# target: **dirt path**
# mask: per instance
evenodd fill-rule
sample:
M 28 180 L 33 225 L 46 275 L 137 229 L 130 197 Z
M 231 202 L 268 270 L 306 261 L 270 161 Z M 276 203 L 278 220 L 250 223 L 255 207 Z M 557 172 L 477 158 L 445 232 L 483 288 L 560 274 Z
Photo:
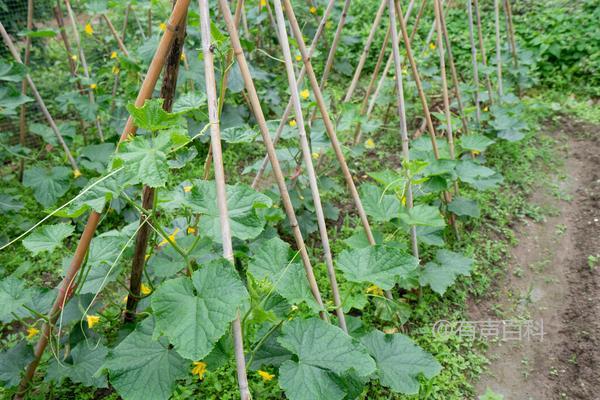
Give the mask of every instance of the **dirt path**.
M 548 188 L 542 188 L 533 195 L 532 202 L 547 210 L 554 210 L 553 215 L 538 223 L 528 219 L 517 228 L 518 245 L 513 249 L 509 269 L 506 274 L 497 284 L 494 298 L 484 300 L 471 306 L 471 319 L 479 321 L 494 320 L 528 320 L 537 323 L 543 321 L 543 342 L 540 337 L 491 343 L 488 355 L 492 363 L 476 386 L 478 394 L 483 394 L 488 388 L 504 396 L 504 400 L 526 400 L 573 399 L 600 400 L 600 260 L 594 261 L 590 256 L 600 256 L 600 126 L 577 123 L 564 118 L 554 133 L 566 146 L 566 160 L 563 180 L 555 176 Z

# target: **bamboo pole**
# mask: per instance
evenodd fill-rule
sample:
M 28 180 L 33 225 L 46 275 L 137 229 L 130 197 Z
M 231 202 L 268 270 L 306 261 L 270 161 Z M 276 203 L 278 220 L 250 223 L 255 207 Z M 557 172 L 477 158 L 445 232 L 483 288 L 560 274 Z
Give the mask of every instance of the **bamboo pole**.
M 398 10 L 397 14 L 398 16 L 403 39 L 407 55 L 411 68 L 413 76 L 426 120 L 427 126 L 431 140 L 433 153 L 436 160 L 439 159 L 439 152 L 436 140 L 435 131 L 424 90 L 423 89 L 417 66 L 412 53 L 411 45 L 400 4 L 396 2 L 396 6 Z M 451 202 L 452 198 L 449 192 L 445 191 L 443 195 L 444 200 L 447 204 Z M 457 231 L 453 214 L 449 213 L 448 218 L 450 223 L 454 228 L 456 234 Z
M 107 24 L 113 36 L 117 42 L 119 49 L 123 52 L 126 57 L 130 57 L 130 55 L 128 51 L 116 30 L 114 26 L 108 17 L 105 13 L 101 14 L 101 15 Z
M 219 212 L 221 228 L 223 255 L 231 264 L 231 268 L 235 268 L 231 232 L 229 222 L 225 178 L 222 155 L 219 121 L 219 108 L 217 102 L 217 96 L 214 70 L 213 51 L 211 43 L 209 8 L 207 0 L 199 0 L 201 32 L 205 71 L 206 89 L 208 104 L 209 121 L 211 128 L 211 140 L 217 199 L 217 205 Z M 241 400 L 250 400 L 251 396 L 246 373 L 246 365 L 243 344 L 243 336 L 239 309 L 236 318 L 232 323 L 232 327 L 238 384 Z
M 431 41 L 433 37 L 433 35 L 435 31 L 435 19 L 434 19 L 427 37 L 425 41 L 424 47 L 422 52 L 424 53 L 426 52 Z M 446 14 L 449 10 L 451 5 L 451 0 L 449 0 L 447 4 L 445 6 L 445 10 Z M 442 0 L 442 9 L 444 9 L 444 0 Z
M 467 6 L 469 29 L 469 36 L 471 51 L 471 57 L 473 73 L 473 77 L 475 90 L 476 121 L 479 128 L 480 127 L 481 119 L 480 96 L 479 77 L 477 55 L 477 50 L 475 42 L 474 33 L 473 13 L 471 0 L 467 0 Z
M 454 89 L 454 93 L 457 103 L 458 112 L 460 116 L 463 128 L 465 134 L 469 133 L 468 125 L 464 111 L 461 95 L 458 76 L 452 50 L 452 44 L 448 32 L 447 28 L 446 21 L 444 14 L 440 12 L 440 21 L 443 34 L 446 51 L 448 58 L 448 62 L 450 66 L 451 76 L 453 83 Z M 441 9 L 441 3 L 440 6 Z
M 151 231 L 151 228 L 147 222 L 147 216 L 142 214 L 140 217 L 140 226 L 137 233 L 130 277 L 129 293 L 124 314 L 124 321 L 129 322 L 134 321 L 138 303 L 141 297 L 141 289 L 142 277 L 146 261 L 146 252 Z M 186 33 L 186 19 L 184 15 L 177 28 L 176 34 L 166 61 L 161 90 L 160 97 L 164 99 L 162 107 L 167 112 L 171 112 L 176 90 L 181 55 Z M 152 210 L 155 201 L 156 190 L 145 185 L 142 191 L 142 208 L 145 210 Z M 175 0 L 173 6 L 177 3 Z
M 78 49 L 79 56 L 84 73 L 85 78 L 89 80 L 90 76 L 89 70 L 81 42 L 79 33 L 75 17 L 69 0 L 64 0 L 67 11 L 67 13 L 71 23 L 76 45 Z M 99 117 L 100 116 L 96 115 L 95 122 L 99 138 L 103 143 L 104 137 Z M 87 91 L 90 104 L 95 104 L 95 99 L 92 89 L 91 91 L 88 87 Z
M 391 27 L 390 29 L 389 26 L 387 31 L 382 44 L 375 67 L 372 74 L 363 99 L 359 113 L 360 116 L 364 116 L 367 111 L 369 104 L 369 99 L 372 92 L 384 59 L 388 44 L 391 31 Z M 362 136 L 362 125 L 359 121 L 354 133 L 354 145 L 358 144 L 361 140 Z
M 500 36 L 499 7 L 499 0 L 494 0 L 495 31 L 496 62 L 497 66 L 498 91 L 499 101 L 502 101 L 503 93 L 502 70 L 502 65 L 501 42 Z
M 311 291 L 320 307 L 323 307 L 323 303 L 309 258 L 288 191 L 275 151 L 266 122 L 250 72 L 240 41 L 227 0 L 219 0 L 219 3 L 232 45 L 248 94 L 252 109 L 260 129 L 262 137 L 266 147 L 282 200 L 305 270 Z M 320 311 L 321 319 L 328 320 L 328 314 L 324 311 Z
M 357 85 L 360 78 L 361 73 L 365 63 L 377 30 L 379 29 L 384 10 L 385 10 L 387 0 L 382 0 L 376 14 L 360 57 L 351 82 L 344 97 L 343 102 L 348 102 L 351 98 Z
M 147 35 L 151 37 L 152 35 L 152 2 L 150 2 L 149 5 L 149 7 L 147 11 Z
M 320 86 L 321 90 L 323 90 L 334 62 L 335 56 L 339 42 L 341 38 L 342 31 L 346 21 L 351 1 L 352 0 L 345 0 L 341 15 L 334 36 L 334 38 L 331 44 L 324 69 L 321 78 Z M 314 109 L 308 121 L 310 123 L 315 120 L 316 114 L 316 109 Z
M 411 44 L 413 41 L 415 33 L 416 34 L 418 26 L 424 12 L 425 8 L 427 4 L 427 0 L 423 0 L 419 9 L 414 25 L 413 29 L 411 33 L 410 38 Z M 408 20 L 407 18 L 404 19 Z
M 409 151 L 409 144 L 404 97 L 402 72 L 402 68 L 399 47 L 399 40 L 396 25 L 395 9 L 394 0 L 388 0 L 388 5 L 390 25 L 390 29 L 392 40 L 392 50 L 394 61 L 396 76 L 398 111 L 400 126 L 400 131 L 402 146 L 402 154 L 403 162 L 408 164 L 410 160 Z M 413 255 L 419 260 L 419 253 L 416 230 L 416 226 L 412 225 L 410 227 L 411 244 Z M 413 208 L 413 201 L 412 186 L 410 180 L 407 182 L 406 195 L 406 205 L 408 209 Z
M 437 42 L 440 66 L 440 71 L 442 86 L 442 92 L 444 108 L 444 112 L 446 123 L 446 134 L 449 147 L 450 159 L 455 160 L 455 152 L 451 114 L 446 71 L 444 41 L 443 14 L 441 10 L 442 5 L 440 0 L 434 0 L 434 7 L 437 37 Z M 458 182 L 454 180 L 454 192 L 457 196 L 459 192 Z M 458 85 L 457 81 L 454 85 Z
M 60 285 L 59 292 L 54 304 L 49 314 L 48 323 L 44 324 L 40 338 L 35 348 L 33 361 L 28 365 L 26 373 L 20 383 L 15 399 L 22 400 L 48 343 L 52 326 L 56 320 L 72 293 L 74 280 L 80 269 L 83 261 L 88 251 L 91 240 L 98 225 L 101 215 L 93 210 L 89 217 L 70 264 Z M 140 96 L 145 94 L 151 96 L 159 75 L 172 42 L 173 35 L 162 35 L 162 37 L 141 87 L 136 104 L 143 104 L 144 100 Z M 168 23 L 172 30 L 179 24 L 189 5 L 190 0 L 179 0 L 174 8 Z M 128 131 L 124 130 L 120 138 L 120 142 L 127 139 Z M 0 22 L 0 32 L 6 32 Z
M 519 64 L 515 36 L 514 27 L 512 17 L 512 8 L 509 0 L 504 0 L 504 7 L 506 16 L 507 24 L 507 29 L 509 41 L 512 53 L 513 63 L 514 67 L 518 72 Z M 519 75 L 517 75 L 517 87 L 520 98 L 522 95 L 522 89 Z
M 126 9 L 125 7 L 125 12 L 122 29 L 121 39 L 124 43 L 125 42 L 127 30 L 129 19 L 129 14 L 131 10 L 131 3 L 129 2 L 128 1 Z
M 22 104 L 20 107 L 19 130 L 19 143 L 23 148 L 25 145 L 25 141 L 28 128 L 26 117 L 26 105 Z M 33 0 L 28 0 L 27 17 L 27 30 L 31 31 L 33 27 Z M 26 38 L 25 48 L 24 65 L 28 66 L 30 62 L 31 44 L 31 38 L 28 34 Z M 23 180 L 25 158 L 21 158 L 19 165 L 19 181 Z M 23 79 L 21 83 L 21 93 L 24 97 L 27 92 L 27 80 Z
M 480 12 L 479 7 L 478 0 L 474 0 L 474 6 L 476 18 L 479 44 L 481 55 L 482 63 L 485 68 L 484 71 L 488 93 L 488 100 L 490 104 L 493 104 L 493 91 L 491 83 L 491 78 L 489 73 L 487 70 L 487 60 L 484 42 L 483 39 L 483 33 Z
M 347 328 L 336 277 L 326 224 L 314 166 L 312 162 L 312 154 L 305 130 L 304 118 L 298 90 L 288 38 L 283 13 L 281 0 L 274 0 L 275 16 L 285 63 L 286 71 L 296 118 L 300 145 L 309 181 L 309 185 L 313 199 L 323 252 L 339 325 L 347 333 Z M 309 78 L 315 78 L 311 63 L 306 63 L 305 65 Z M 307 55 L 305 46 L 300 45 L 302 38 L 300 33 L 300 38 L 296 38 L 302 55 Z M 290 3 L 286 2 L 285 8 L 289 18 L 293 11 Z M 316 83 L 316 79 L 311 79 L 311 83 Z M 318 104 L 322 106 L 322 96 Z
M 308 53 L 309 59 L 313 54 L 320 37 L 321 37 L 328 18 L 335 4 L 335 0 L 330 0 L 311 43 Z M 292 101 L 290 99 L 282 116 L 280 122 L 273 139 L 274 146 L 278 141 L 282 133 L 292 109 Z M 256 187 L 259 183 L 269 162 L 267 154 L 263 159 L 263 160 L 259 169 L 253 181 L 252 185 Z M 306 69 L 303 65 L 298 75 L 297 85 L 302 84 L 304 76 L 306 72 Z
M 24 78 L 29 86 L 33 94 L 36 101 L 57 139 L 64 151 L 76 177 L 80 176 L 81 174 L 76 162 L 71 153 L 46 106 L 33 81 L 28 73 L 26 73 Z M 17 63 L 23 64 L 20 56 L 10 37 L 0 21 L 0 33 L 11 54 Z

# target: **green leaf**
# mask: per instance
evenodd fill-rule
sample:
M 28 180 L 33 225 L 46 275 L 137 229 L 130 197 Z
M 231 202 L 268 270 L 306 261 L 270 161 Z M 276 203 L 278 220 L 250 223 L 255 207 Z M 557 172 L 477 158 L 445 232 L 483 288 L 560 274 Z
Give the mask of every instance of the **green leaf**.
M 441 249 L 436 252 L 436 256 L 434 261 L 427 263 L 421 271 L 421 275 L 419 281 L 421 285 L 428 285 L 438 294 L 443 295 L 448 288 L 453 284 L 459 275 L 469 275 L 472 267 L 473 259 L 465 257 L 460 254 L 445 249 Z
M 383 186 L 386 193 L 403 192 L 404 188 L 406 184 L 406 178 L 399 173 L 388 169 L 382 171 L 369 173 L 367 174 L 371 177 L 381 185 Z
M 193 360 L 200 360 L 210 352 L 216 343 L 226 332 L 230 322 L 235 319 L 242 304 L 248 300 L 248 293 L 231 264 L 224 260 L 213 262 L 194 272 L 191 278 L 183 277 L 172 279 L 165 282 L 156 290 L 151 301 L 156 320 L 155 334 L 165 334 L 170 340 L 179 354 Z
M 75 230 L 73 225 L 61 223 L 62 224 L 49 225 L 45 225 L 35 230 L 23 240 L 23 246 L 35 256 L 44 251 L 47 251 L 51 253 L 59 246 L 60 246 L 65 239 L 72 235 Z
M 384 194 L 383 189 L 371 184 L 363 184 L 360 188 L 361 198 L 365 211 L 369 216 L 373 217 L 375 221 L 385 222 L 397 217 L 400 210 L 400 203 L 394 194 Z
M 64 195 L 70 187 L 71 179 L 71 170 L 66 167 L 54 167 L 50 169 L 46 169 L 41 167 L 33 167 L 25 170 L 23 181 L 24 186 L 31 188 L 33 190 L 35 199 L 44 207 L 50 207 L 54 205 L 58 199 Z
M 345 398 L 346 392 L 337 383 L 333 378 L 333 374 L 321 368 L 289 360 L 283 363 L 279 370 L 279 383 L 282 389 L 284 389 L 287 398 L 291 400 L 341 400 Z
M 104 179 L 101 183 L 96 183 L 100 178 L 95 178 L 89 181 L 87 186 L 80 193 L 89 188 L 88 190 L 66 207 L 55 213 L 56 216 L 70 218 L 76 218 L 80 216 L 89 209 L 91 209 L 99 213 L 103 212 L 106 205 L 110 204 L 111 200 L 117 198 L 122 188 L 119 178 L 114 176 Z
M 0 194 L 0 213 L 3 214 L 20 211 L 24 206 L 17 196 L 13 196 L 5 194 Z
M 495 141 L 483 135 L 475 134 L 465 135 L 459 138 L 459 143 L 461 147 L 465 150 L 471 151 L 482 152 L 486 150 L 491 144 L 495 143 Z
M 156 131 L 168 129 L 176 125 L 181 118 L 179 114 L 171 113 L 164 110 L 162 106 L 164 99 L 152 99 L 150 100 L 146 100 L 143 106 L 139 108 L 132 104 L 127 104 L 127 109 L 130 113 L 136 126 L 149 131 Z
M 249 262 L 248 269 L 251 274 L 259 280 L 267 280 L 274 284 L 276 291 L 291 304 L 298 304 L 304 301 L 315 311 L 321 310 L 319 306 L 312 295 L 304 270 L 301 264 L 292 262 L 289 257 L 290 245 L 277 237 L 264 241 L 253 243 L 251 247 L 253 254 Z
M 397 249 L 380 245 L 359 249 L 343 251 L 337 258 L 337 268 L 344 272 L 344 278 L 352 282 L 366 282 L 374 284 L 385 290 L 389 290 L 401 279 L 406 277 L 418 267 L 418 259 L 402 252 Z
M 250 143 L 254 141 L 260 134 L 251 128 L 247 124 L 238 126 L 222 129 L 221 134 L 221 139 L 226 142 L 231 143 Z
M 34 99 L 25 95 L 11 87 L 0 87 L 0 115 L 5 116 L 12 116 L 16 115 L 16 108 L 28 102 L 32 102 Z
M 366 348 L 339 328 L 316 318 L 308 319 L 294 319 L 284 324 L 282 330 L 282 334 L 278 339 L 281 345 L 296 355 L 299 363 L 331 371 L 337 374 L 341 374 L 353 369 L 360 376 L 366 377 L 375 371 L 375 364 L 373 360 L 368 354 Z
M 124 142 L 124 149 L 116 154 L 116 158 L 123 161 L 124 170 L 131 184 L 141 183 L 151 187 L 164 187 L 167 180 L 169 168 L 167 162 L 167 153 L 170 147 L 171 142 L 169 133 L 161 133 L 152 140 L 142 136 L 136 136 L 130 141 Z
M 85 386 L 104 388 L 108 387 L 105 374 L 95 374 L 101 368 L 105 361 L 108 354 L 108 349 L 102 344 L 89 344 L 84 340 L 75 346 L 70 353 L 69 358 L 71 362 L 62 359 L 60 363 L 53 357 L 48 369 L 46 379 L 60 384 L 65 378 L 69 378 L 73 383 L 80 383 Z
M 0 354 L 0 380 L 5 388 L 13 387 L 19 384 L 21 377 L 21 375 L 28 364 L 32 361 L 34 357 L 32 348 L 23 340 L 10 349 L 2 351 Z
M 462 160 L 458 165 L 456 169 L 457 174 L 460 179 L 461 180 L 471 185 L 478 190 L 485 190 L 497 187 L 499 184 L 503 182 L 503 176 L 491 169 L 476 163 L 470 160 Z
M 80 149 L 80 156 L 82 157 L 81 164 L 84 167 L 88 169 L 93 170 L 99 173 L 103 173 L 106 169 L 109 161 L 115 150 L 115 145 L 112 143 L 100 143 L 102 144 L 89 145 Z
M 173 105 L 173 113 L 179 114 L 197 110 L 201 109 L 207 105 L 205 93 L 203 91 L 199 92 L 189 92 L 179 96 Z
M 30 315 L 30 312 L 25 309 L 22 305 L 31 305 L 33 293 L 32 290 L 26 287 L 23 281 L 12 277 L 9 277 L 0 282 L 0 303 L 2 306 L 0 309 L 0 321 L 4 323 L 8 323 L 14 320 L 15 316 L 21 318 Z
M 124 400 L 164 400 L 169 398 L 175 388 L 176 380 L 181 379 L 189 373 L 189 362 L 183 359 L 172 349 L 163 337 L 155 341 L 152 337 L 153 323 L 151 317 L 144 321 L 115 348 L 111 352 L 109 358 L 101 368 L 108 370 L 110 383 Z
M 422 349 L 406 336 L 401 334 L 387 335 L 380 331 L 375 330 L 361 338 L 361 342 L 368 350 L 370 354 L 375 360 L 377 367 L 377 375 L 382 386 L 391 388 L 395 393 L 412 394 L 418 394 L 420 385 L 417 377 L 421 374 L 430 379 L 440 373 L 442 367 L 433 356 Z
M 15 82 L 21 82 L 26 74 L 26 67 L 22 64 L 18 63 L 10 64 L 12 63 L 7 63 L 3 60 L 0 60 L 0 81 Z
M 57 34 L 56 30 L 52 29 L 36 29 L 38 30 L 24 31 L 19 33 L 18 35 L 21 36 L 33 38 L 40 38 L 55 37 Z
M 419 204 L 410 209 L 406 208 L 400 214 L 400 220 L 407 225 L 439 227 L 445 227 L 445 222 L 438 208 L 439 207 Z
M 265 222 L 256 212 L 256 208 L 267 208 L 272 206 L 272 200 L 267 196 L 258 192 L 246 185 L 237 184 L 233 185 L 227 185 L 227 203 L 230 226 L 232 235 L 242 240 L 248 240 L 257 237 L 263 230 Z M 219 211 L 217 206 L 216 189 L 214 181 L 206 181 L 196 180 L 192 191 L 191 201 L 187 203 L 193 211 L 203 214 L 200 220 L 200 231 L 207 235 L 215 242 L 222 243 Z
M 368 239 L 364 230 L 361 229 L 356 232 L 350 237 L 344 240 L 344 241 L 349 247 L 354 249 L 367 247 L 372 246 Z M 384 240 L 384 236 L 380 231 L 373 230 L 372 233 L 376 244 L 382 244 Z
M 52 128 L 46 124 L 32 123 L 29 128 L 30 132 L 36 135 L 41 137 L 45 142 L 55 147 L 59 146 L 58 140 Z M 76 134 L 75 126 L 70 123 L 60 123 L 57 127 L 59 131 L 68 144 L 69 139 L 73 139 Z
M 448 210 L 453 213 L 459 216 L 467 216 L 475 218 L 479 218 L 480 214 L 480 210 L 477 201 L 463 197 L 458 196 L 454 198 L 448 205 Z

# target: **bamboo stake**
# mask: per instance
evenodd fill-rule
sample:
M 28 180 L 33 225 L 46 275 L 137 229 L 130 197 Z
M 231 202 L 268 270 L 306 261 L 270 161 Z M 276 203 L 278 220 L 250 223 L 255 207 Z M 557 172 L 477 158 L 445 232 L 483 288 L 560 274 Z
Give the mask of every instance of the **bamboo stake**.
M 509 0 L 504 0 L 505 11 L 507 23 L 507 29 L 509 41 L 512 52 L 513 64 L 518 73 L 519 64 L 516 45 L 514 28 L 513 24 L 512 15 L 512 8 Z M 519 77 L 517 79 L 517 85 L 519 96 L 521 97 L 523 93 L 522 92 L 521 83 Z
M 499 0 L 494 0 L 494 5 L 495 27 L 495 34 L 496 56 L 497 71 L 498 85 L 498 90 L 499 100 L 502 101 L 503 94 L 502 71 L 502 59 L 501 50 L 500 33 L 499 10 Z
M 434 0 L 434 7 L 437 36 L 437 43 L 440 62 L 440 70 L 442 85 L 442 91 L 444 107 L 444 111 L 446 122 L 446 134 L 449 147 L 450 159 L 455 160 L 455 149 L 454 144 L 450 105 L 447 80 L 445 60 L 444 42 L 443 15 L 441 11 L 442 4 L 441 3 L 442 0 Z M 454 192 L 457 196 L 459 192 L 458 186 L 458 182 L 454 180 Z
M 136 22 L 137 27 L 139 32 L 143 39 L 144 40 L 146 40 L 146 35 L 143 28 L 142 24 L 133 7 L 132 5 L 131 7 L 131 11 L 134 17 L 134 19 Z
M 320 88 L 323 90 L 334 62 L 335 56 L 339 42 L 341 38 L 342 31 L 346 21 L 351 1 L 352 0 L 345 0 L 341 16 L 337 26 L 333 41 L 332 41 L 324 69 L 321 78 Z M 316 114 L 316 109 L 314 109 L 309 119 L 309 123 L 315 120 Z
M 85 78 L 89 80 L 90 76 L 89 70 L 81 42 L 79 33 L 75 17 L 73 11 L 71 7 L 70 0 L 64 0 L 66 6 L 67 12 L 69 18 L 71 23 L 76 45 L 78 49 L 80 59 L 84 73 Z M 95 122 L 99 138 L 103 143 L 104 137 L 99 117 L 100 116 L 96 115 Z M 92 90 L 87 89 L 88 97 L 90 104 L 95 104 L 95 100 L 94 95 Z
M 113 36 L 117 42 L 119 49 L 123 52 L 126 57 L 130 57 L 130 55 L 128 51 L 116 30 L 114 26 L 108 17 L 105 13 L 101 14 L 101 15 L 107 24 Z
M 344 97 L 343 102 L 349 102 L 355 90 L 365 63 L 373 41 L 378 28 L 380 27 L 380 23 L 384 12 L 387 0 L 382 0 L 378 9 L 374 20 L 370 30 L 358 63 L 356 68 L 351 82 Z
M 378 76 L 386 51 L 389 40 L 391 30 L 388 26 L 388 29 L 384 38 L 378 57 L 377 61 L 370 80 L 366 90 L 361 106 L 360 113 L 359 111 L 360 116 L 364 116 L 368 108 L 370 96 Z M 362 136 L 362 126 L 361 122 L 358 122 L 354 135 L 354 145 L 358 144 L 361 140 Z
M 476 116 L 476 120 L 478 127 L 480 126 L 481 116 L 479 86 L 479 77 L 477 55 L 477 49 L 475 44 L 474 33 L 473 13 L 471 0 L 467 0 L 467 5 L 469 28 L 469 38 L 470 42 L 472 63 L 474 84 L 475 88 L 475 96 Z
M 147 35 L 151 37 L 152 35 L 152 4 L 150 1 L 149 6 L 149 7 L 147 11 Z
M 413 76 L 417 89 L 425 117 L 427 124 L 427 126 L 431 140 L 433 153 L 436 160 L 439 159 L 439 151 L 437 145 L 434 127 L 432 121 L 424 90 L 423 89 L 419 73 L 412 52 L 411 45 L 400 4 L 396 3 L 401 31 L 408 59 L 411 66 Z M 442 196 L 447 204 L 451 202 L 452 198 L 449 192 L 445 191 Z M 448 217 L 451 225 L 453 225 L 455 232 L 457 231 L 454 221 L 454 216 L 450 213 Z
M 388 5 L 390 24 L 390 28 L 392 40 L 392 51 L 395 65 L 398 107 L 398 112 L 400 123 L 400 132 L 402 144 L 402 155 L 404 163 L 408 164 L 410 160 L 409 151 L 409 144 L 404 97 L 401 60 L 400 57 L 398 31 L 397 33 L 394 0 L 388 0 Z M 416 230 L 416 226 L 412 225 L 410 227 L 411 244 L 413 255 L 418 259 L 419 253 Z M 407 183 L 406 196 L 406 205 L 408 209 L 413 208 L 413 197 L 410 179 Z
M 76 66 L 75 62 L 72 57 L 73 53 L 67 36 L 63 18 L 62 13 L 60 8 L 60 4 L 59 0 L 54 8 L 55 18 L 59 27 L 59 32 L 64 45 L 67 54 L 67 58 L 69 65 L 70 71 L 72 78 L 77 76 L 76 70 Z M 83 94 L 83 89 L 80 82 L 77 80 L 76 85 L 80 93 Z
M 289 85 L 297 123 L 299 139 L 313 199 L 318 226 L 326 265 L 331 287 L 339 325 L 347 333 L 347 328 L 337 281 L 335 270 L 333 264 L 333 259 L 328 236 L 326 223 L 318 186 L 316 174 L 312 160 L 312 156 L 305 129 L 303 113 L 299 95 L 287 33 L 283 14 L 282 5 L 280 0 L 274 0 L 275 15 L 288 78 Z M 310 78 L 315 78 L 311 63 L 305 63 L 307 74 Z M 300 45 L 302 39 L 301 34 L 297 41 L 302 54 L 307 56 L 305 46 Z M 286 12 L 290 17 L 292 10 L 292 5 L 286 1 Z M 311 83 L 316 83 L 316 79 L 311 79 Z M 322 105 L 322 97 L 320 97 L 319 105 Z M 315 85 L 317 89 L 319 85 Z M 293 23 L 290 18 L 290 23 Z
M 142 107 L 146 99 L 150 99 L 165 62 L 172 43 L 176 34 L 177 27 L 187 13 L 190 0 L 179 0 L 173 10 L 170 18 L 166 25 L 166 29 L 160 40 L 159 44 L 154 57 L 149 67 L 137 97 L 134 103 L 136 107 Z M 133 123 L 133 118 L 129 116 L 125 126 L 121 135 L 121 140 L 125 140 L 129 134 L 135 134 L 137 128 Z
M 30 73 L 26 73 L 24 78 L 29 86 L 33 94 L 36 101 L 57 139 L 61 145 L 73 170 L 76 177 L 81 175 L 78 166 L 55 123 L 44 102 L 29 74 Z M 20 56 L 10 37 L 0 21 L 0 33 L 6 45 L 17 63 L 23 64 Z
M 469 133 L 468 125 L 464 111 L 461 95 L 458 76 L 456 68 L 453 54 L 451 41 L 448 32 L 445 18 L 444 13 L 440 13 L 440 21 L 445 43 L 448 60 L 450 66 L 451 76 L 453 83 L 454 89 L 454 93 L 457 103 L 458 112 L 460 116 L 463 128 L 465 134 Z
M 330 14 L 333 9 L 336 0 L 330 0 L 314 36 L 308 52 L 309 58 L 313 55 L 317 44 L 324 30 L 325 25 Z M 290 99 L 282 116 L 280 122 L 273 139 L 273 144 L 275 145 L 279 139 L 282 133 L 292 109 L 292 101 Z M 252 183 L 253 187 L 256 187 L 260 181 L 269 162 L 268 156 L 265 156 L 261 165 Z M 298 75 L 297 85 L 301 85 L 306 71 L 306 69 L 303 65 Z
M 19 136 L 19 144 L 24 148 L 27 131 L 26 110 L 25 103 L 20 106 Z M 28 0 L 27 19 L 27 30 L 31 31 L 33 27 L 33 0 Z M 31 44 L 31 38 L 28 34 L 26 38 L 24 61 L 24 65 L 28 66 L 30 62 Z M 23 181 L 24 167 L 24 163 L 25 159 L 21 157 L 19 165 L 19 181 Z M 27 92 L 27 80 L 23 79 L 21 83 L 21 93 L 24 97 Z
M 51 332 L 51 327 L 59 316 L 59 312 L 69 299 L 72 293 L 74 280 L 88 251 L 90 243 L 100 219 L 100 213 L 92 211 L 89 217 L 73 257 L 60 286 L 58 295 L 49 314 L 48 323 L 44 324 L 40 338 L 35 348 L 33 361 L 28 365 L 26 373 L 20 383 L 15 400 L 22 400 L 28 388 L 29 383 L 33 376 L 47 345 Z M 143 103 L 144 99 L 139 96 L 144 95 L 151 96 L 159 75 L 172 42 L 173 35 L 163 35 L 150 65 L 145 79 L 142 84 L 136 104 Z M 179 0 L 174 8 L 167 25 L 174 31 L 185 14 L 189 5 L 190 0 Z M 119 142 L 126 140 L 128 131 L 124 130 Z M 6 32 L 0 22 L 0 32 Z
M 142 214 L 140 217 L 140 226 L 137 233 L 130 277 L 130 284 L 126 307 L 124 314 L 124 322 L 130 322 L 134 321 L 138 303 L 141 297 L 141 289 L 142 277 L 146 261 L 146 254 L 151 228 L 147 222 L 147 216 Z M 160 97 L 164 99 L 162 107 L 167 112 L 171 112 L 176 90 L 181 54 L 186 33 L 186 20 L 185 15 L 178 26 L 166 63 L 161 90 Z M 142 208 L 145 210 L 152 210 L 155 198 L 155 189 L 144 185 L 142 192 Z
M 433 35 L 435 31 L 435 19 L 434 19 L 427 37 L 425 41 L 425 44 L 423 49 L 423 53 L 427 50 L 430 43 L 433 37 Z M 449 0 L 447 4 L 445 6 L 445 11 L 446 13 L 450 10 L 451 0 Z M 442 0 L 442 9 L 444 9 L 444 0 Z
M 413 29 L 411 33 L 410 38 L 411 44 L 413 41 L 415 33 L 416 34 L 419 23 L 424 12 L 424 10 L 427 4 L 427 0 L 423 0 L 419 9 L 414 25 Z M 404 19 L 408 20 L 407 18 Z
M 131 10 L 131 4 L 129 1 L 125 10 L 124 20 L 123 22 L 121 38 L 121 39 L 124 43 L 126 38 L 127 29 L 129 18 L 129 14 Z
M 213 55 L 210 32 L 210 21 L 208 0 L 199 0 L 201 33 L 205 68 L 206 91 L 208 102 L 209 120 L 211 127 L 211 139 L 217 198 L 217 204 L 219 211 L 223 249 L 223 257 L 231 263 L 231 268 L 235 268 L 231 232 L 229 224 L 225 179 L 222 155 L 219 121 L 219 108 L 217 104 L 217 99 Z M 245 358 L 243 346 L 243 336 L 239 310 L 237 310 L 237 317 L 232 323 L 232 327 L 238 384 L 241 400 L 250 400 L 251 398 L 246 372 Z
M 295 213 L 275 151 L 266 122 L 250 72 L 231 13 L 227 0 L 219 0 L 219 4 L 223 14 L 224 20 L 228 30 L 233 49 L 248 93 L 252 109 L 260 129 L 262 137 L 266 147 L 282 200 L 303 263 L 311 291 L 320 307 L 323 307 L 323 303 L 314 274 L 312 267 L 297 220 Z M 328 314 L 324 311 L 320 311 L 321 319 L 328 320 Z
M 481 55 L 482 63 L 485 68 L 484 70 L 486 81 L 487 88 L 488 92 L 488 101 L 493 105 L 493 91 L 491 83 L 491 78 L 489 73 L 487 70 L 487 60 L 483 38 L 483 35 L 481 19 L 479 8 L 478 0 L 474 0 L 474 6 L 477 24 L 478 32 L 478 38 Z

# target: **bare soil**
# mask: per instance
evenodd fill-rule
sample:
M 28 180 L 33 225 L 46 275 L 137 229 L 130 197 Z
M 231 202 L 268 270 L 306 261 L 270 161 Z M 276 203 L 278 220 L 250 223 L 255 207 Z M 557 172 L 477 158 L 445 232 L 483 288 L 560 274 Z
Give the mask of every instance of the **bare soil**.
M 538 337 L 513 341 L 498 341 L 490 344 L 488 354 L 491 364 L 475 387 L 479 396 L 488 388 L 504 396 L 504 400 L 524 400 L 573 399 L 600 400 L 600 261 L 596 262 L 589 256 L 600 257 L 600 126 L 581 123 L 563 117 L 558 128 L 553 128 L 549 133 L 563 143 L 566 159 L 563 176 L 551 177 L 551 181 L 541 185 L 532 197 L 531 202 L 550 212 L 550 216 L 539 222 L 528 220 L 521 222 L 516 229 L 519 244 L 513 249 L 508 272 L 496 282 L 493 296 L 472 304 L 470 308 L 471 319 L 479 321 L 494 320 L 530 320 L 536 323 L 543 321 L 543 340 Z

